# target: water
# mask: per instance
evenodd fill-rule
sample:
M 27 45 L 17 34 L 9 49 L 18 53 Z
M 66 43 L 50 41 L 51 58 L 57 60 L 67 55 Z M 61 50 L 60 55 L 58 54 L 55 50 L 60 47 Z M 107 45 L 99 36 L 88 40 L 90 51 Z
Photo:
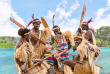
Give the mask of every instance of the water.
M 0 74 L 17 74 L 16 66 L 14 60 L 14 49 L 0 49 Z M 99 65 L 103 67 L 103 69 L 100 69 L 100 74 L 110 74 L 110 48 L 101 48 L 101 52 L 97 61 L 96 64 Z M 71 52 L 73 51 L 71 50 L 68 52 L 72 54 L 77 54 L 77 52 L 73 53 L 75 52 Z M 71 59 L 71 56 L 70 57 Z
M 14 49 L 0 49 L 0 74 L 17 74 L 16 65 L 14 61 Z
M 98 70 L 101 72 L 98 74 L 110 74 L 110 48 L 100 48 L 101 50 L 100 54 L 96 63 L 94 64 L 96 64 L 103 67 L 103 69 Z M 72 52 L 72 50 L 70 50 L 69 53 L 74 54 L 78 54 L 76 52 Z

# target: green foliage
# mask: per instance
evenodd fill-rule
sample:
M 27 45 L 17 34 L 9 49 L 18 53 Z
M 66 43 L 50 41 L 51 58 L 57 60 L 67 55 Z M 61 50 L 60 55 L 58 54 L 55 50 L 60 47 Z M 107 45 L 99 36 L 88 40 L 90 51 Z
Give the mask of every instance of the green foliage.
M 96 30 L 96 38 L 97 46 L 102 47 L 110 47 L 110 26 L 104 26 Z
M 104 26 L 96 30 L 96 38 L 97 46 L 102 47 L 110 47 L 110 26 Z M 0 39 L 0 48 L 14 48 L 17 42 L 18 42 L 20 38 L 16 37 L 5 36 L 1 36 Z M 54 44 L 51 46 L 55 47 L 55 44 Z
M 0 39 L 0 48 L 14 48 L 16 44 L 19 40 L 19 38 L 17 37 L 4 36 L 1 36 Z

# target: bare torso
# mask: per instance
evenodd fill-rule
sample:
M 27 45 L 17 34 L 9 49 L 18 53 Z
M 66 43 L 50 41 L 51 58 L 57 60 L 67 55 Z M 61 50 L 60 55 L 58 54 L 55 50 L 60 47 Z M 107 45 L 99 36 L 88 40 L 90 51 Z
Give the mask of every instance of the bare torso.
M 39 36 L 40 30 L 38 30 L 32 29 L 31 32 L 33 34 L 37 37 L 39 38 Z M 35 45 L 36 44 L 38 40 L 31 36 L 31 42 L 34 47 Z

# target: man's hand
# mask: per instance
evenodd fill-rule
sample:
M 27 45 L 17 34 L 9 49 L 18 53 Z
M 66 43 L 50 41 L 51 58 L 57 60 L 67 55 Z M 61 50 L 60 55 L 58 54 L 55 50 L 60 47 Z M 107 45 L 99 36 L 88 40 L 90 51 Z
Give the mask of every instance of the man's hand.
M 54 58 L 56 58 L 56 55 L 54 55 Z
M 25 70 L 22 70 L 22 72 L 27 73 L 27 69 L 23 69 Z
M 72 55 L 72 56 L 74 59 L 76 55 Z
M 82 34 L 81 33 L 81 28 L 78 28 L 78 33 Z
M 36 66 L 41 66 L 42 61 L 40 61 L 42 60 L 38 61 L 38 65 Z
M 17 58 L 15 60 L 18 65 L 21 66 L 26 62 L 21 61 Z
M 75 45 L 73 48 L 73 52 L 74 52 L 78 49 L 77 48 Z
M 54 54 L 54 58 L 59 58 L 60 56 L 60 54 L 56 54 L 55 56 Z
M 54 41 L 54 37 L 52 36 L 51 35 L 51 40 Z
M 95 54 L 95 57 L 98 57 L 99 55 L 99 53 L 97 51 Z
M 57 57 L 60 57 L 60 54 L 58 54 Z
M 74 67 L 76 64 L 76 62 L 72 60 L 64 60 L 64 64 L 68 65 L 69 66 L 73 69 L 74 69 Z

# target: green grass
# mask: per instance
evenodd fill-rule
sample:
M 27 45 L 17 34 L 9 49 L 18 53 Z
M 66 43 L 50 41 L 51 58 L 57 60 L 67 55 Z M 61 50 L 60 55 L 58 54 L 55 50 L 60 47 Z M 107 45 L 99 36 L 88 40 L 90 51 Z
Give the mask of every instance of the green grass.
M 0 43 L 0 48 L 15 48 L 15 44 L 9 43 Z

